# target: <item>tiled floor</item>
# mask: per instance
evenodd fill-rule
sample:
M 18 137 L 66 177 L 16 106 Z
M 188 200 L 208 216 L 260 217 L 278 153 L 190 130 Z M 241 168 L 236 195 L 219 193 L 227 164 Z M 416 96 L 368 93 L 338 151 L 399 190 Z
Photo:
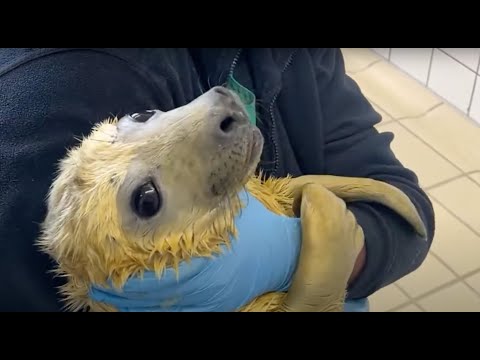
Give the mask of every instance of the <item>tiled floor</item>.
M 383 118 L 377 130 L 393 132 L 395 137 L 391 146 L 400 160 L 408 167 L 416 172 L 420 182 L 431 198 L 435 208 L 437 227 L 436 234 L 430 254 L 419 269 L 396 283 L 379 291 L 370 298 L 372 312 L 392 311 L 403 312 L 480 312 L 480 127 L 410 76 L 368 49 L 343 49 L 348 74 L 357 81 L 363 92 Z

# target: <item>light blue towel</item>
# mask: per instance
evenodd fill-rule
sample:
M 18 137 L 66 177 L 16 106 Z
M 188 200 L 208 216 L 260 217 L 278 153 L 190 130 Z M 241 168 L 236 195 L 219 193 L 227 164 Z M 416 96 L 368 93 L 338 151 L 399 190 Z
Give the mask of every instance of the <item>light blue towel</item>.
M 368 299 L 360 299 L 356 300 L 350 300 L 345 303 L 344 310 L 346 312 L 369 312 L 369 303 Z

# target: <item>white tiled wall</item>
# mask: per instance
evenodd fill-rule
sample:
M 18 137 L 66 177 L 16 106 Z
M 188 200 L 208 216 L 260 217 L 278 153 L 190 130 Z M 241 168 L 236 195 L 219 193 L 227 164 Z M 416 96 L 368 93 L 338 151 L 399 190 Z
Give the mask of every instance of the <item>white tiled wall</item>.
M 373 50 L 432 90 L 475 120 L 480 124 L 480 48 L 373 48 Z

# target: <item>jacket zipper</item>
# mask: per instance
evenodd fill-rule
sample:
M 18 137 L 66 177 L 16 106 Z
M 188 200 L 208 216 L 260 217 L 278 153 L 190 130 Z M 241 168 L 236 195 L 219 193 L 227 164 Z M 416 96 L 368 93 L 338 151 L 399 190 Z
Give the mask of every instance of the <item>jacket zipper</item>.
M 274 165 L 273 176 L 275 176 L 278 170 L 279 162 L 279 157 L 278 144 L 276 138 L 277 129 L 276 120 L 274 114 L 274 106 L 279 94 L 280 94 L 281 89 L 278 89 L 273 98 L 270 104 L 269 111 L 270 116 L 272 124 L 272 128 L 270 134 L 270 141 L 272 142 L 274 149 Z M 243 49 L 239 49 L 236 54 L 234 58 L 230 67 L 229 75 L 232 77 L 240 56 Z M 297 51 L 298 50 L 294 50 L 290 55 L 281 73 L 283 75 L 293 61 L 293 59 Z
M 234 71 L 236 67 L 240 56 L 243 49 L 239 49 L 236 54 L 234 58 L 230 67 L 229 76 L 232 77 L 233 77 Z
M 270 139 L 273 145 L 274 149 L 274 169 L 272 175 L 276 177 L 277 173 L 279 164 L 279 157 L 278 144 L 276 139 L 277 131 L 277 126 L 275 117 L 274 112 L 274 106 L 279 94 L 280 94 L 281 89 L 280 87 L 275 94 L 270 104 L 269 111 L 272 123 L 272 128 L 270 134 Z M 283 75 L 291 64 L 295 55 L 297 51 L 296 49 L 289 57 L 281 73 Z

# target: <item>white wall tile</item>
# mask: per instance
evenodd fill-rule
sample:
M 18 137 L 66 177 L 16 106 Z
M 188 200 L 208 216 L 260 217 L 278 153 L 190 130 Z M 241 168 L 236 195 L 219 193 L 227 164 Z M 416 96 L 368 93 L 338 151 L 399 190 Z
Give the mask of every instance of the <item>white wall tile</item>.
M 480 76 L 477 76 L 477 78 L 475 90 L 473 97 L 472 104 L 471 106 L 469 115 L 480 124 Z
M 373 52 L 374 51 L 385 58 L 388 59 L 389 57 L 390 48 L 372 48 Z
M 472 70 L 468 69 L 450 57 L 439 50 L 435 48 L 433 56 L 428 86 L 434 91 L 446 100 L 451 103 L 465 113 L 467 112 L 470 101 L 476 74 Z
M 441 49 L 451 56 L 456 59 L 467 67 L 476 72 L 478 67 L 480 56 L 480 48 L 443 48 Z
M 390 61 L 394 64 L 413 77 L 425 85 L 427 82 L 428 73 L 431 59 L 432 48 L 392 48 L 391 50 Z

